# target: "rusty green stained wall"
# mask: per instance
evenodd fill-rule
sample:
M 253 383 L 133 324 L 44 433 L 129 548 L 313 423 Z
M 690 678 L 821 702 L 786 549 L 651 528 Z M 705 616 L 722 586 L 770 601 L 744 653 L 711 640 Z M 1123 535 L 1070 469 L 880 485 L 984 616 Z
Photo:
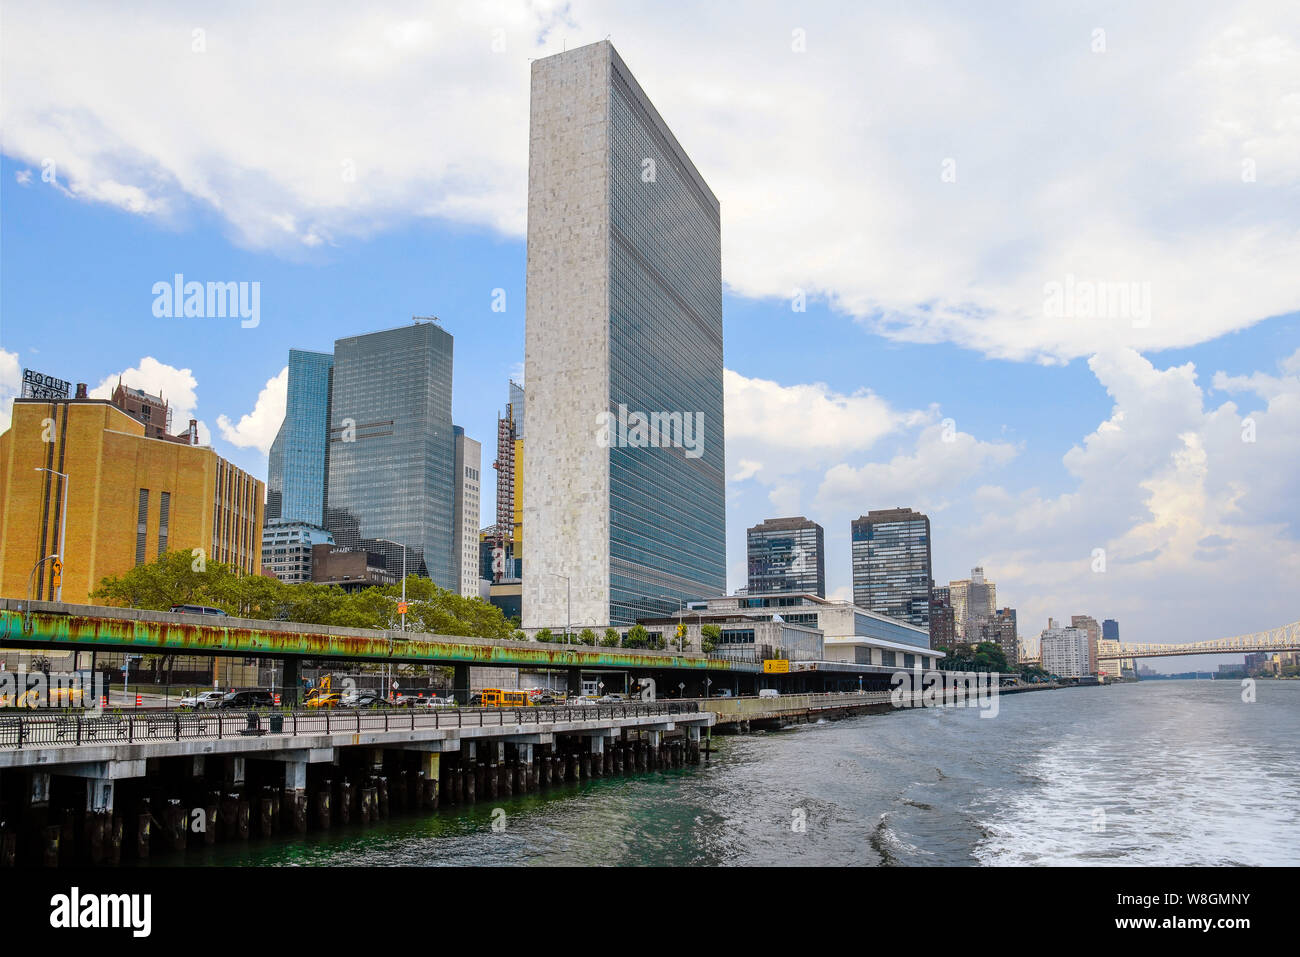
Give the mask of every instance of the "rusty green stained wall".
M 0 646 L 48 646 L 156 653 L 288 656 L 335 659 L 386 660 L 428 664 L 469 664 L 547 668 L 602 667 L 704 671 L 758 671 L 759 667 L 700 657 L 640 654 L 621 650 L 580 651 L 542 646 L 531 648 L 520 647 L 520 643 L 469 643 L 453 639 L 392 641 L 382 632 L 373 637 L 316 633 L 305 631 L 266 631 L 253 628 L 142 621 L 91 615 L 64 615 L 35 611 L 25 632 L 22 612 L 0 609 Z

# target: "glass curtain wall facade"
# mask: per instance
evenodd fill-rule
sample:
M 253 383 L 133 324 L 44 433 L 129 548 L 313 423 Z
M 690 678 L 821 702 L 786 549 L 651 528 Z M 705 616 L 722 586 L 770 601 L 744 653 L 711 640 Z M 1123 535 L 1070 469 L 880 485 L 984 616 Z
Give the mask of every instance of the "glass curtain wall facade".
M 693 169 L 686 168 L 680 147 L 664 135 L 663 124 L 611 47 L 610 135 L 609 412 L 617 418 L 621 406 L 633 411 L 679 413 L 698 429 L 698 450 L 678 445 L 645 448 L 631 441 L 610 448 L 610 622 L 630 625 L 640 616 L 673 613 L 682 602 L 725 591 L 725 537 L 722 320 L 719 206 Z
M 321 526 L 327 499 L 329 405 L 334 357 L 330 354 L 291 349 L 289 355 L 286 415 L 269 452 L 265 518 L 267 522 L 289 522 Z
M 851 523 L 852 539 L 853 602 L 860 607 L 928 629 L 932 586 L 930 522 L 927 515 L 906 508 L 870 512 Z
M 769 519 L 747 530 L 748 591 L 753 594 L 781 592 L 810 593 L 825 598 L 824 530 L 819 524 L 803 517 L 793 518 Z
M 383 554 L 388 572 L 400 578 L 405 545 L 407 572 L 430 578 L 440 587 L 459 593 L 454 534 L 455 445 L 451 412 L 453 357 L 453 337 L 432 320 L 371 334 L 336 340 L 329 436 L 329 498 L 325 521 L 338 547 Z

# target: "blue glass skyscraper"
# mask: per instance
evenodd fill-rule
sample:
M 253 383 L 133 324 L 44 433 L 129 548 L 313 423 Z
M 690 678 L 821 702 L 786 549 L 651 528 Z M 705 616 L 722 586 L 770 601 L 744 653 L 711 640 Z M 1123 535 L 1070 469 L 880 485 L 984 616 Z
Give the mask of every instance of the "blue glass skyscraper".
M 269 452 L 265 521 L 269 523 L 307 523 L 318 526 L 322 524 L 327 497 L 327 435 L 329 415 L 331 380 L 334 357 L 329 354 L 292 349 L 289 354 L 287 403 L 285 418 Z
M 428 577 L 441 587 L 460 592 L 454 537 L 455 449 L 451 411 L 452 399 L 453 337 L 434 321 L 417 321 L 408 326 L 336 340 L 329 429 L 328 483 L 329 495 L 325 521 L 338 547 L 383 553 L 389 571 L 400 576 L 404 545 L 408 572 Z

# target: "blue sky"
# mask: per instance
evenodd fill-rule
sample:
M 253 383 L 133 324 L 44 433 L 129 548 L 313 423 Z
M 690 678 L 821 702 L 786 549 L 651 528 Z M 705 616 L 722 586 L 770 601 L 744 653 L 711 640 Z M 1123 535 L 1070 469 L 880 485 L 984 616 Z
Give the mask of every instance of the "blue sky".
M 952 5 L 874 5 L 856 12 L 811 3 L 796 22 L 781 5 L 757 3 L 746 32 L 712 8 L 690 7 L 700 29 L 682 38 L 649 9 L 505 3 L 448 20 L 416 3 L 357 13 L 344 4 L 317 6 L 310 37 L 291 16 L 245 7 L 218 16 L 146 3 L 130 37 L 95 7 L 6 8 L 0 203 L 0 402 L 7 406 L 20 366 L 95 385 L 129 368 L 192 408 L 221 454 L 261 477 L 275 426 L 275 381 L 291 347 L 330 350 L 334 339 L 437 314 L 456 339 L 454 416 L 490 453 L 495 419 L 523 360 L 528 58 L 610 34 L 723 203 L 730 585 L 743 585 L 743 528 L 775 514 L 807 514 L 826 525 L 830 590 L 848 598 L 848 521 L 868 509 L 910 504 L 932 515 L 937 580 L 957 579 L 981 562 L 1032 637 L 1050 616 L 1118 617 L 1130 639 L 1212 638 L 1296 620 L 1300 429 L 1299 129 L 1294 91 L 1300 84 L 1294 9 L 1267 3 L 1196 5 L 1201 20 L 1170 26 L 1141 11 L 1036 7 L 1006 31 Z M 190 281 L 259 281 L 262 321 L 154 318 L 151 286 L 180 272 Z M 1068 277 L 1148 285 L 1154 306 L 1148 323 L 1045 315 L 1045 284 Z M 998 65 L 1032 50 L 1042 77 L 1033 84 Z M 1043 140 L 1068 127 L 1070 150 Z M 490 309 L 496 288 L 506 290 L 506 312 Z M 807 292 L 807 311 L 791 309 L 795 289 Z M 1104 574 L 1093 569 L 1096 548 L 1110 559 Z

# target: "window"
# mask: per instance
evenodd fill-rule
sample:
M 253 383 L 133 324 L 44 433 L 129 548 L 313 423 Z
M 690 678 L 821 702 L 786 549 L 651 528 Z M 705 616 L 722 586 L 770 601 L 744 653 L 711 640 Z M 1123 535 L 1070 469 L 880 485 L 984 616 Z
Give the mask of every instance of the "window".
M 137 523 L 137 537 L 135 562 L 136 566 L 144 564 L 146 557 L 145 551 L 146 547 L 147 533 L 148 506 L 149 490 L 142 487 L 139 491 Z

